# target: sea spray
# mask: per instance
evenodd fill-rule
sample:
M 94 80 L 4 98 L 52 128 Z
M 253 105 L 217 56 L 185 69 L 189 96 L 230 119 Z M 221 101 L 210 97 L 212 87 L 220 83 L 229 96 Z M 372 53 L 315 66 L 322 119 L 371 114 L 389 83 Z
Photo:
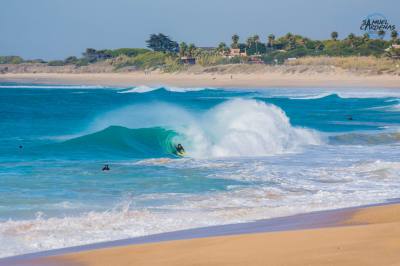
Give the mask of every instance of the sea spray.
M 211 144 L 210 150 L 212 155 L 216 157 L 237 156 L 267 156 L 287 152 L 295 151 L 302 146 L 320 144 L 321 142 L 317 133 L 311 130 L 302 128 L 296 128 L 291 125 L 289 119 L 282 110 L 276 106 L 253 100 L 235 99 L 226 102 L 209 111 L 205 116 L 203 121 L 208 121 L 202 125 Z
M 179 143 L 183 144 L 189 157 L 200 158 L 220 157 L 257 156 L 268 156 L 282 153 L 299 151 L 303 146 L 320 144 L 321 140 L 317 132 L 309 129 L 293 127 L 283 110 L 273 105 L 254 100 L 234 99 L 225 102 L 204 113 L 194 113 L 189 110 L 165 103 L 153 103 L 149 105 L 138 105 L 130 106 L 108 113 L 97 119 L 91 126 L 91 131 L 100 130 L 95 133 L 64 142 L 64 144 L 85 144 L 87 148 L 97 144 L 100 151 L 106 149 L 110 153 L 117 153 L 123 151 L 133 158 L 140 158 L 165 157 L 174 153 L 174 147 Z

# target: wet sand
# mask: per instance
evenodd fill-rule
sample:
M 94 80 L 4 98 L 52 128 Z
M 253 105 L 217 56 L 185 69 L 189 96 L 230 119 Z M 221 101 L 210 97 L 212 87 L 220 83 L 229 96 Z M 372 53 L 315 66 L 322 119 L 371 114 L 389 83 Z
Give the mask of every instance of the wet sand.
M 183 265 L 400 265 L 400 203 L 388 205 L 346 209 L 306 214 L 242 224 L 221 226 L 173 232 L 152 236 L 92 245 L 31 256 L 23 256 L 6 260 L 0 260 L 0 265 L 7 263 L 14 265 L 162 265 L 178 266 Z
M 95 85 L 124 87 L 145 85 L 150 86 L 200 87 L 223 88 L 259 88 L 282 87 L 291 88 L 295 87 L 322 88 L 373 88 L 400 88 L 400 76 L 390 75 L 372 75 L 370 76 L 350 74 L 326 74 L 322 73 L 314 74 L 294 74 L 274 73 L 234 74 L 214 74 L 210 73 L 196 74 L 183 73 L 173 74 L 167 74 L 156 72 L 150 74 L 146 74 L 142 72 L 133 72 L 129 73 L 83 73 L 79 74 L 63 73 L 21 73 L 17 74 L 11 73 L 0 75 L 0 82 L 15 82 L 45 84 L 82 85 Z
M 76 265 L 170 265 L 178 266 L 182 265 L 400 265 L 400 205 L 392 205 L 360 210 L 343 223 L 349 226 L 320 229 L 274 233 L 254 234 L 225 237 L 178 241 L 174 242 L 115 248 L 79 253 L 63 256 L 57 259 Z

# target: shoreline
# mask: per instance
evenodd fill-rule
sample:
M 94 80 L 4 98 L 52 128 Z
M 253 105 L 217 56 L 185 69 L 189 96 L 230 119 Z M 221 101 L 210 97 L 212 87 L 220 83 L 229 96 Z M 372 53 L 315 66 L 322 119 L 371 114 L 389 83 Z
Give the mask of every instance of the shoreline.
M 218 74 L 206 73 L 198 74 L 182 73 L 170 74 L 155 72 L 148 74 L 141 72 L 130 72 L 128 73 L 83 73 L 79 74 L 65 73 L 9 73 L 0 75 L 0 82 L 10 82 L 38 84 L 86 85 L 113 86 L 127 87 L 144 85 L 149 86 L 196 87 L 225 88 L 400 88 L 400 76 L 388 75 L 373 75 L 367 76 L 351 74 L 326 74 L 322 73 L 310 74 L 263 73 L 243 74 Z
M 4 258 L 0 258 L 0 266 L 5 265 L 41 265 L 45 266 L 58 265 L 104 265 L 95 263 L 81 264 L 70 263 L 71 258 L 78 257 L 83 254 L 99 253 L 122 249 L 150 247 L 160 245 L 174 245 L 174 243 L 204 241 L 208 241 L 214 239 L 224 239 L 228 238 L 257 236 L 267 234 L 286 234 L 309 231 L 311 232 L 315 231 L 342 228 L 364 226 L 370 222 L 353 218 L 366 210 L 373 213 L 372 218 L 376 224 L 376 219 L 375 210 L 381 208 L 394 208 L 400 211 L 400 199 L 395 199 L 384 202 L 384 203 L 330 210 L 313 212 L 289 216 L 236 224 L 231 224 L 191 229 L 120 240 L 59 249 L 27 254 Z

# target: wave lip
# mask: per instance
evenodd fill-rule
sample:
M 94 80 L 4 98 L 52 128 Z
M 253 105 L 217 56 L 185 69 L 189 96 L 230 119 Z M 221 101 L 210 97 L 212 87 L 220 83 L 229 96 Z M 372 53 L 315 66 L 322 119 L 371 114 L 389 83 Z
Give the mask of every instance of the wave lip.
M 193 140 L 190 146 L 194 147 L 194 153 L 201 157 L 235 157 L 248 156 L 252 157 L 263 156 L 268 156 L 283 153 L 296 151 L 305 145 L 316 145 L 321 143 L 318 133 L 308 129 L 293 127 L 283 110 L 274 105 L 264 103 L 256 100 L 234 99 L 221 104 L 212 109 L 205 114 L 200 125 L 194 125 L 187 131 L 186 136 Z
M 337 95 L 337 94 L 329 92 L 324 92 L 326 93 L 314 94 L 310 94 L 294 97 L 289 97 L 290 99 L 297 100 L 307 100 L 320 99 L 328 97 L 333 95 Z

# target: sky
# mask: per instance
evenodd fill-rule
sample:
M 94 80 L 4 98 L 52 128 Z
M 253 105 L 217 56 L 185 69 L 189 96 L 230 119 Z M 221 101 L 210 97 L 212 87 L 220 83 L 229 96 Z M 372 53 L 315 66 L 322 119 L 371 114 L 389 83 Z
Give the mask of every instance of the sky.
M 0 55 L 19 55 L 26 59 L 61 59 L 72 55 L 79 56 L 88 47 L 97 49 L 131 47 L 145 47 L 145 41 L 151 33 L 163 33 L 180 42 L 194 43 L 198 46 L 216 46 L 222 41 L 229 43 L 233 33 L 239 34 L 243 41 L 250 35 L 258 34 L 264 42 L 270 33 L 280 36 L 288 32 L 296 33 L 315 39 L 329 39 L 331 31 L 338 31 L 340 39 L 351 33 L 362 34 L 359 28 L 363 19 L 371 13 L 381 13 L 400 30 L 400 0 L 319 0 L 248 0 L 244 1 L 232 0 L 37 0 L 0 0 Z

